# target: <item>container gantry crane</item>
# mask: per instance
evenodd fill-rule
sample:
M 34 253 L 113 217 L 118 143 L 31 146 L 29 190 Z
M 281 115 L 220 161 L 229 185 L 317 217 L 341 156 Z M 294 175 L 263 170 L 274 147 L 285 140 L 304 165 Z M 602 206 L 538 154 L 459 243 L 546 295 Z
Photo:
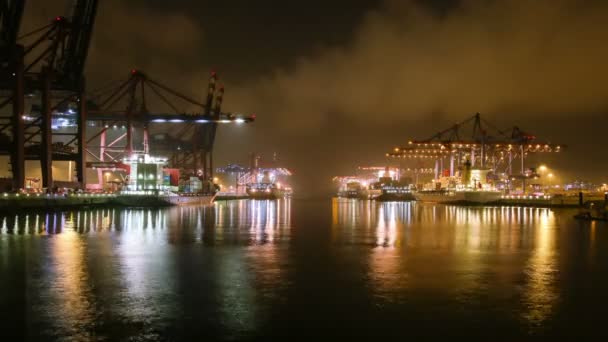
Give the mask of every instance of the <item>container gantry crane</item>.
M 444 159 L 449 158 L 449 175 L 454 176 L 455 170 L 463 161 L 468 160 L 476 167 L 490 169 L 494 172 L 503 172 L 509 175 L 514 175 L 513 168 L 515 161 L 519 160 L 521 175 L 525 174 L 525 158 L 532 153 L 561 152 L 566 146 L 537 140 L 535 136 L 520 130 L 517 126 L 509 130 L 502 130 L 484 120 L 479 113 L 438 133 L 427 139 L 421 140 L 410 140 L 406 146 L 396 147 L 385 156 L 395 158 L 404 158 L 435 161 L 435 178 L 438 178 L 440 171 L 444 169 Z
M 78 184 L 85 186 L 85 151 L 86 115 L 85 79 L 83 74 L 93 30 L 98 4 L 98 0 L 76 0 L 70 17 L 57 16 L 48 24 L 15 39 L 12 49 L 14 54 L 2 54 L 4 59 L 9 59 L 9 72 L 12 77 L 13 90 L 10 98 L 0 102 L 0 106 L 12 102 L 13 108 L 12 120 L 0 128 L 12 128 L 12 135 L 11 167 L 14 181 L 13 188 L 17 189 L 24 186 L 24 159 L 40 160 L 41 164 L 43 187 L 53 188 L 52 160 L 75 161 Z M 74 116 L 76 121 L 75 129 L 69 132 L 53 132 L 53 117 L 58 112 L 68 112 Z M 38 101 L 39 105 L 32 104 L 32 113 L 25 114 L 24 99 L 26 92 L 33 102 Z M 6 11 L 15 15 L 23 11 L 24 1 L 15 1 L 17 9 Z M 12 26 L 18 25 L 19 20 L 11 19 Z M 8 85 L 2 85 L 2 89 L 7 89 Z

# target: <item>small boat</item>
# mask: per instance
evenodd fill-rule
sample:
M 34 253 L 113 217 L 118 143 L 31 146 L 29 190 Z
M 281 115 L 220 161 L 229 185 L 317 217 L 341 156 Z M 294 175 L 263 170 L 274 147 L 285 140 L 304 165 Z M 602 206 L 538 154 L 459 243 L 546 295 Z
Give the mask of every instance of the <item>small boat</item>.
M 603 211 L 602 215 L 593 215 L 591 212 L 587 211 L 588 212 L 584 212 L 574 215 L 574 218 L 579 220 L 594 221 L 608 221 L 608 213 Z

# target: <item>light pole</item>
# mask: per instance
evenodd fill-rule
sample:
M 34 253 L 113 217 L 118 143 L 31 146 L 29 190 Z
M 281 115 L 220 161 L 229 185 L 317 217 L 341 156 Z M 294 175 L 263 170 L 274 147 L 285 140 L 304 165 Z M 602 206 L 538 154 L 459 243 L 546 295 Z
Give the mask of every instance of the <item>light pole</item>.
M 539 174 L 541 178 L 541 188 L 544 188 L 546 184 L 545 184 L 544 180 L 544 176 L 547 170 L 548 169 L 546 165 L 540 165 L 538 168 Z
M 109 188 L 109 182 L 110 172 L 107 172 L 103 175 L 105 175 L 105 178 L 106 188 Z

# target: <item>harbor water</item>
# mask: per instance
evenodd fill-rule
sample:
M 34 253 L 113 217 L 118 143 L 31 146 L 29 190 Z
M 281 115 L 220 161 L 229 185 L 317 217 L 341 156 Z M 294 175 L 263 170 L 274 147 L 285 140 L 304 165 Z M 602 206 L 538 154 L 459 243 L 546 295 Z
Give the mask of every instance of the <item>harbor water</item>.
M 221 201 L 210 207 L 179 207 L 152 209 L 104 209 L 0 214 L 0 340 L 27 340 L 106 341 L 247 340 L 287 336 L 309 337 L 348 336 L 374 340 L 381 337 L 426 338 L 466 336 L 478 339 L 513 339 L 566 336 L 577 338 L 608 335 L 605 312 L 608 302 L 608 226 L 601 222 L 574 221 L 575 209 L 499 207 L 474 207 L 336 199 L 253 201 Z

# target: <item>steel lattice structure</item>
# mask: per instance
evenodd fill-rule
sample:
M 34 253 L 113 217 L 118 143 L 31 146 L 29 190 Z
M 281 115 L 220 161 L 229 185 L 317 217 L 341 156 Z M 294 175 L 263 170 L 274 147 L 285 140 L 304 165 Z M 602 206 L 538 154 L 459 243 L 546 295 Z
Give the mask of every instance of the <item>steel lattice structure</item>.
M 43 187 L 53 188 L 52 161 L 75 161 L 78 184 L 84 188 L 86 167 L 117 167 L 122 158 L 136 151 L 149 152 L 148 127 L 153 124 L 183 124 L 177 138 L 179 149 L 168 151 L 173 165 L 192 172 L 200 170 L 205 179 L 213 176 L 213 160 L 212 153 L 217 125 L 222 123 L 251 122 L 256 117 L 221 112 L 224 91 L 223 87 L 216 88 L 217 75 L 212 72 L 205 102 L 199 102 L 152 79 L 142 72 L 133 69 L 127 80 L 112 83 L 100 89 L 87 93 L 83 74 L 98 7 L 98 0 L 76 0 L 69 18 L 57 16 L 46 25 L 18 37 L 25 4 L 25 0 L 0 0 L 0 154 L 9 155 L 13 181 L 12 187 L 16 190 L 25 187 L 25 160 L 40 160 L 42 173 Z M 158 113 L 149 110 L 148 99 L 152 95 L 171 110 Z M 126 131 L 108 142 L 108 129 L 122 126 Z M 187 113 L 176 101 L 195 109 L 195 113 Z M 138 146 L 136 134 L 143 131 L 143 146 Z M 26 97 L 31 104 L 31 111 L 25 108 Z M 87 136 L 87 127 L 92 128 Z M 91 160 L 87 164 L 87 155 Z
M 485 120 L 478 113 L 473 116 L 424 140 L 410 140 L 406 146 L 396 147 L 385 156 L 394 158 L 417 159 L 435 161 L 435 178 L 437 178 L 439 169 L 444 169 L 444 161 L 449 160 L 449 174 L 453 177 L 456 168 L 460 166 L 462 162 L 469 160 L 474 167 L 490 169 L 496 172 L 503 172 L 513 176 L 513 165 L 519 160 L 521 175 L 525 173 L 525 158 L 531 153 L 540 153 L 561 152 L 566 146 L 538 140 L 535 136 L 522 131 L 517 127 L 507 130 L 501 130 Z

